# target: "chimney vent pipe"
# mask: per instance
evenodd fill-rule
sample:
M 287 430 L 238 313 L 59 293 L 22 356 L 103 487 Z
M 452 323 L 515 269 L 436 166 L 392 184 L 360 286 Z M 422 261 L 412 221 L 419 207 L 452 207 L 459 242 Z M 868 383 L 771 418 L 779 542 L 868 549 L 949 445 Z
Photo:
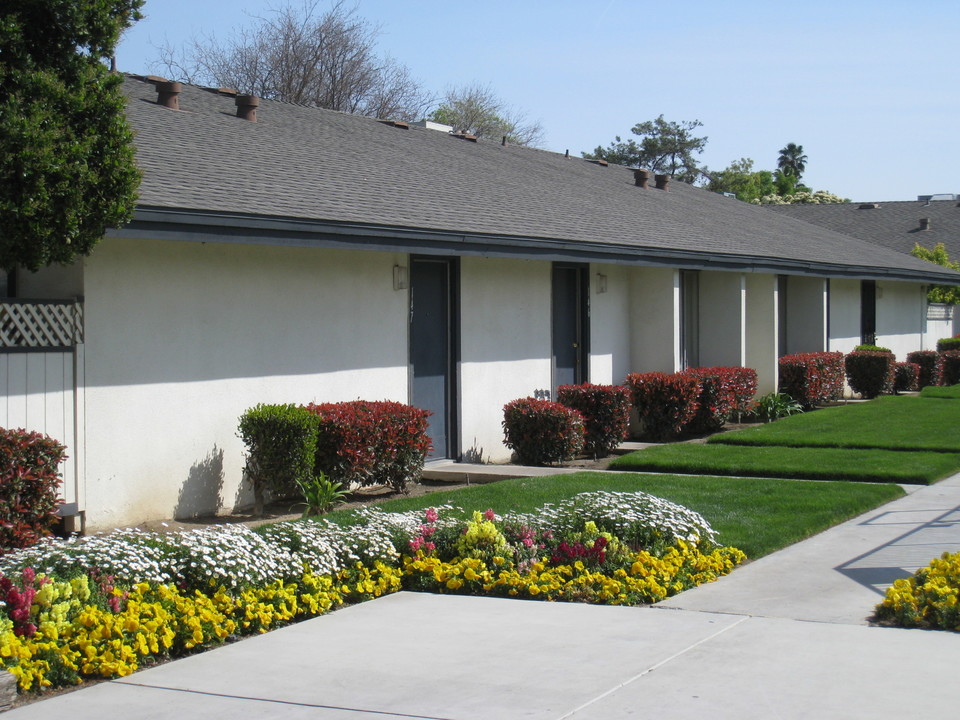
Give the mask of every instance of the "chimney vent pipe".
M 174 81 L 172 82 L 161 82 L 156 84 L 158 95 L 157 103 L 162 106 L 172 109 L 179 110 L 179 95 L 182 89 L 182 83 Z
M 655 174 L 655 184 L 656 188 L 661 190 L 668 191 L 668 187 L 670 179 L 670 176 L 667 174 Z
M 257 96 L 245 95 L 238 95 L 235 100 L 237 108 L 236 117 L 253 122 L 257 122 L 257 110 L 260 100 Z
M 920 218 L 920 230 L 925 231 L 930 230 L 930 218 Z
M 635 169 L 634 172 L 634 177 L 636 186 L 646 189 L 648 185 L 650 175 L 649 171 L 641 169 Z

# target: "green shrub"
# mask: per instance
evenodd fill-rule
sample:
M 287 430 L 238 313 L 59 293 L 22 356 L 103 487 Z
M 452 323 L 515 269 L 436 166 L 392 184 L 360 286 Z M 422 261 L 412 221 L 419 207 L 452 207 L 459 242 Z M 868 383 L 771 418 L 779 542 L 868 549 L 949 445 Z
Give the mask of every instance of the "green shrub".
M 255 513 L 262 516 L 265 491 L 269 490 L 279 495 L 287 495 L 295 493 L 301 483 L 308 483 L 312 480 L 317 443 L 318 420 L 313 414 L 292 404 L 280 405 L 259 404 L 245 412 L 240 418 L 239 435 L 246 445 L 248 454 L 244 473 L 253 486 L 255 501 Z
M 560 404 L 577 411 L 583 416 L 585 424 L 585 433 L 584 452 L 595 457 L 606 457 L 627 437 L 629 426 L 630 402 L 630 393 L 625 387 L 585 383 L 580 385 L 563 385 L 558 388 L 557 399 Z
M 55 440 L 43 434 L 22 429 L 0 429 L 0 554 L 16 549 L 33 545 L 50 532 L 57 519 L 58 491 L 61 480 L 58 466 L 66 458 L 65 447 Z
M 702 387 L 701 380 L 693 375 L 671 374 L 652 372 L 631 374 L 626 378 L 627 385 L 631 390 L 633 403 L 643 424 L 645 435 L 655 441 L 667 440 L 678 436 L 697 414 Z
M 764 422 L 773 422 L 779 419 L 803 412 L 803 407 L 787 393 L 768 393 L 757 400 L 752 409 L 752 414 Z
M 895 370 L 895 388 L 895 392 L 915 391 L 919 389 L 919 385 L 920 365 L 910 362 L 896 363 Z
M 937 386 L 941 384 L 942 374 L 942 359 L 939 352 L 933 351 L 915 351 L 907 354 L 906 361 L 918 365 L 919 369 L 918 385 L 919 389 L 930 386 Z
M 892 351 L 888 348 L 886 348 L 871 344 L 861 344 L 856 346 L 853 350 L 855 352 L 867 351 L 874 352 L 878 352 L 891 353 Z
M 937 340 L 937 351 L 943 353 L 941 352 L 960 350 L 960 337 L 954 337 L 950 338 L 945 338 Z
M 866 351 L 856 351 L 847 355 L 844 360 L 844 364 L 847 381 L 853 391 L 868 399 L 876 397 L 881 394 L 893 394 L 895 384 L 896 360 L 894 355 L 888 352 Z
M 324 473 L 334 482 L 342 483 L 345 487 L 389 484 L 395 491 L 404 492 L 408 482 L 418 482 L 422 474 L 423 465 L 432 445 L 427 434 L 429 411 L 392 401 L 359 401 L 313 404 L 305 408 L 319 418 L 315 471 L 317 475 Z
M 572 459 L 584 449 L 585 425 L 583 416 L 577 411 L 558 403 L 530 398 L 525 398 L 512 401 L 504 406 L 504 419 L 505 445 L 515 451 L 519 462 L 526 465 L 545 465 Z
M 960 350 L 949 350 L 941 353 L 942 363 L 942 384 L 948 386 L 960 384 Z

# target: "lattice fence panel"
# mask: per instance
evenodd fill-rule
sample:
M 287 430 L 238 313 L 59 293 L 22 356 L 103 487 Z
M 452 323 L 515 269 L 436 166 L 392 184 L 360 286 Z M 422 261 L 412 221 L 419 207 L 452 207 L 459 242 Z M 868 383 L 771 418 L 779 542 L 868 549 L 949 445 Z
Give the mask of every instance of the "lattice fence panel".
M 76 302 L 48 301 L 28 301 L 24 302 L 0 302 L 0 349 L 5 348 L 66 349 L 83 342 L 83 324 L 82 305 Z

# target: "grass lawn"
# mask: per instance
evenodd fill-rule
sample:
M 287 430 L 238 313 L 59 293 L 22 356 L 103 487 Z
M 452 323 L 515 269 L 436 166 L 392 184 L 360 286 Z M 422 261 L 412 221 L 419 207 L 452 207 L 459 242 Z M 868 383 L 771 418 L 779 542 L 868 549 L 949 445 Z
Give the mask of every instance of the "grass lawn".
M 721 544 L 737 546 L 754 559 L 813 535 L 845 520 L 904 495 L 904 491 L 897 485 L 863 484 L 843 482 L 816 482 L 776 479 L 755 479 L 599 473 L 582 472 L 573 474 L 508 480 L 456 490 L 439 492 L 416 498 L 399 498 L 378 505 L 384 511 L 400 511 L 454 504 L 467 511 L 493 509 L 497 512 L 529 512 L 546 503 L 554 503 L 582 492 L 601 490 L 628 492 L 642 491 L 676 502 L 702 514 L 718 533 Z M 323 517 L 348 525 L 353 518 L 352 511 L 336 511 Z
M 922 389 L 920 394 L 921 398 L 956 399 L 960 399 L 960 385 L 954 385 L 950 386 L 929 386 Z
M 871 449 L 768 447 L 683 443 L 652 447 L 617 458 L 610 464 L 610 469 L 630 471 L 678 472 L 682 473 L 827 480 L 929 484 L 960 470 L 960 454 L 937 452 L 918 452 Z
M 960 403 L 942 402 L 935 398 L 915 396 L 886 396 L 864 403 L 858 403 L 827 408 L 782 419 L 774 423 L 738 431 L 714 435 L 708 442 L 721 444 L 767 446 L 868 448 L 960 453 Z

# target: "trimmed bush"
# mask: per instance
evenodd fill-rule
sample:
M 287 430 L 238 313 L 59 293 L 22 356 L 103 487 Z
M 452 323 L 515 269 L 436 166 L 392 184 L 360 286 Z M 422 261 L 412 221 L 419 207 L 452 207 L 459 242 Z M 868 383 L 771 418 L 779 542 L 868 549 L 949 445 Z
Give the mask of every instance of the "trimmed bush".
M 732 414 L 746 414 L 757 387 L 757 376 L 755 371 L 749 368 L 735 367 L 710 367 L 706 368 L 692 368 L 682 371 L 682 375 L 695 377 L 701 382 L 701 391 L 697 400 L 698 408 L 692 420 L 683 428 L 683 432 L 698 434 L 715 431 L 722 427 Z
M 531 398 L 521 398 L 504 405 L 504 419 L 502 423 L 505 435 L 504 444 L 515 452 L 519 463 L 526 465 L 543 465 L 557 463 L 574 458 L 583 450 L 585 437 L 585 422 L 583 416 L 577 411 L 559 403 Z
M 632 395 L 633 403 L 643 424 L 646 436 L 655 441 L 666 440 L 676 437 L 696 416 L 699 406 L 698 401 L 702 388 L 700 379 L 694 375 L 668 374 L 656 372 L 630 374 L 626 381 Z
M 893 394 L 895 383 L 896 359 L 892 353 L 871 351 L 856 351 L 847 355 L 844 360 L 844 364 L 847 381 L 853 391 L 868 399 L 874 398 L 881 394 Z
M 623 386 L 597 385 L 587 383 L 579 385 L 563 385 L 558 388 L 557 399 L 563 405 L 579 412 L 584 417 L 585 431 L 584 452 L 595 457 L 606 457 L 627 437 L 629 426 L 630 404 L 630 391 Z
M 915 364 L 919 366 L 918 390 L 928 386 L 937 386 L 941 384 L 942 370 L 942 360 L 939 352 L 934 351 L 915 351 L 907 354 L 906 358 L 906 362 Z
M 49 533 L 57 519 L 58 491 L 61 481 L 58 465 L 66 458 L 65 447 L 55 440 L 43 434 L 22 429 L 0 429 L 0 554 L 33 545 Z
M 915 391 L 919 389 L 920 365 L 910 362 L 903 363 L 896 363 L 895 374 L 895 384 L 894 388 L 896 392 Z
M 954 337 L 950 338 L 944 338 L 937 341 L 937 351 L 942 353 L 943 352 L 960 350 L 960 337 Z
M 948 386 L 960 384 L 960 350 L 949 350 L 941 353 L 942 365 L 942 384 Z
M 781 392 L 789 395 L 806 409 L 816 405 L 840 399 L 843 395 L 844 381 L 844 363 L 843 354 L 839 352 L 818 352 L 783 356 L 779 361 L 779 385 Z
M 429 412 L 406 404 L 390 401 L 358 401 L 336 403 L 310 404 L 305 408 L 319 418 L 316 458 L 314 470 L 317 475 L 323 471 L 331 481 L 342 483 L 345 487 L 389 484 L 395 491 L 404 492 L 409 481 L 417 482 L 421 478 L 424 463 L 431 446 L 427 431 Z
M 239 421 L 239 435 L 246 445 L 248 451 L 245 473 L 254 490 L 255 514 L 262 516 L 266 489 L 282 496 L 298 492 L 300 484 L 312 480 L 316 453 L 318 421 L 315 416 L 304 409 L 291 404 L 270 405 L 260 404 L 244 412 Z
M 881 352 L 890 353 L 893 351 L 891 349 L 871 344 L 861 344 L 854 347 L 853 351 L 856 352 L 866 351 Z

